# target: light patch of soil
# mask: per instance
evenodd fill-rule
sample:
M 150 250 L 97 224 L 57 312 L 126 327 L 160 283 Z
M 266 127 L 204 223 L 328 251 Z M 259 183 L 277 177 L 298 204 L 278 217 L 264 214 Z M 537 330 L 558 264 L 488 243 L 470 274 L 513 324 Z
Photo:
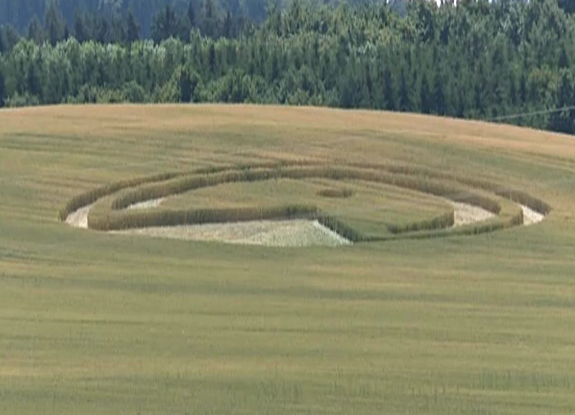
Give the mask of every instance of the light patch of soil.
M 521 204 L 521 208 L 523 212 L 523 225 L 526 226 L 532 225 L 541 222 L 545 217 L 545 215 L 541 214 L 526 206 L 522 205 Z
M 199 241 L 217 241 L 236 244 L 257 245 L 284 247 L 327 246 L 334 246 L 347 245 L 352 243 L 316 221 L 302 220 L 286 220 L 282 221 L 255 221 L 217 224 L 187 225 L 168 227 L 155 227 L 114 231 L 113 234 L 134 235 L 143 235 L 157 237 Z
M 158 207 L 164 202 L 165 198 L 159 198 L 157 199 L 153 199 L 137 203 L 130 205 L 125 209 L 129 210 L 133 210 L 150 209 Z
M 482 208 L 464 203 L 452 202 L 454 209 L 454 227 L 462 226 L 475 223 L 481 222 L 496 217 L 493 213 L 486 210 Z
M 93 205 L 88 205 L 77 210 L 68 215 L 66 219 L 66 223 L 71 226 L 79 228 L 88 229 L 88 216 L 89 212 Z
M 216 241 L 235 244 L 256 245 L 282 247 L 331 246 L 350 245 L 350 241 L 316 221 L 304 220 L 281 220 L 279 221 L 256 221 L 164 227 L 153 227 L 109 232 L 113 234 L 130 235 L 140 235 L 163 238 L 199 241 Z M 479 207 L 462 203 L 452 202 L 454 209 L 454 227 L 466 225 L 484 221 L 494 217 L 493 213 Z M 88 215 L 93 205 L 87 205 L 68 215 L 66 223 L 71 226 L 79 228 L 88 229 Z M 521 205 L 523 212 L 525 226 L 541 222 L 545 216 L 525 206 Z M 156 199 L 132 205 L 127 209 L 145 209 L 157 207 L 162 203 L 164 199 Z

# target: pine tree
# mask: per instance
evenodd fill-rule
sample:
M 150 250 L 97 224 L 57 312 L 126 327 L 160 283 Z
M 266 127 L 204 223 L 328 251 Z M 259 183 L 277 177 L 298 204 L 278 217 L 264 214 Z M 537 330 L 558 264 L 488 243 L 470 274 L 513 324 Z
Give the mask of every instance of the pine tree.
M 560 7 L 565 10 L 566 13 L 575 13 L 575 2 L 572 1 L 574 0 L 558 0 L 559 7 Z
M 140 30 L 141 28 L 139 24 L 136 20 L 134 13 L 131 8 L 126 15 L 126 21 L 125 25 L 126 29 L 126 39 L 130 44 L 140 39 Z
M 196 27 L 197 23 L 196 18 L 196 13 L 193 1 L 189 1 L 188 6 L 187 15 L 190 26 L 192 28 Z
M 74 18 L 74 37 L 81 43 L 85 42 L 90 39 L 89 31 L 87 27 L 86 22 L 84 15 L 80 14 L 81 13 L 76 12 Z
M 5 40 L 4 29 L 1 25 L 0 27 L 0 53 L 2 53 L 6 52 L 7 49 Z
M 210 73 L 215 74 L 216 64 L 215 46 L 213 42 L 210 42 L 209 50 L 208 55 L 208 64 L 210 72 Z
M 575 125 L 575 114 L 573 110 L 566 109 L 552 114 L 549 121 L 549 128 L 556 131 L 566 133 L 573 133 Z M 571 76 L 567 70 L 563 70 L 561 74 L 559 87 L 557 94 L 555 105 L 559 108 L 563 108 L 573 104 L 574 92 L 573 84 Z
M 217 14 L 216 6 L 213 0 L 205 0 L 204 9 L 204 14 L 203 31 L 206 36 L 214 38 L 218 36 L 219 32 L 219 22 Z
M 560 69 L 568 68 L 569 66 L 569 59 L 567 53 L 566 48 L 564 44 L 562 44 L 560 52 L 559 60 L 558 64 Z
M 27 34 L 28 39 L 33 41 L 39 45 L 43 43 L 44 39 L 44 34 L 42 26 L 36 15 L 34 15 L 28 27 Z
M 527 97 L 528 93 L 527 88 L 527 81 L 526 76 L 524 71 L 522 71 L 520 78 L 519 93 L 519 97 L 522 105 L 525 105 L 527 101 Z
M 175 11 L 169 2 L 164 9 L 154 16 L 152 28 L 152 39 L 157 43 L 170 37 L 177 37 L 179 33 L 179 23 Z
M 4 107 L 5 103 L 6 94 L 5 89 L 5 79 L 2 67 L 0 65 L 0 108 Z
M 228 9 L 223 23 L 222 34 L 223 36 L 227 38 L 232 38 L 233 36 L 233 23 L 231 13 Z
M 180 101 L 182 102 L 189 103 L 192 98 L 192 84 L 190 74 L 188 69 L 189 68 L 185 67 L 180 70 L 179 88 L 180 92 Z
M 409 91 L 405 74 L 405 72 L 402 68 L 400 78 L 399 105 L 399 110 L 403 112 L 407 112 L 411 110 L 411 103 L 409 95 Z
M 384 71 L 383 78 L 383 86 L 384 92 L 385 108 L 390 111 L 396 110 L 396 102 L 395 93 L 394 89 L 392 76 L 389 67 L 386 67 Z
M 108 43 L 110 40 L 110 34 L 111 30 L 109 21 L 103 15 L 96 21 L 97 23 L 95 29 L 96 40 L 100 43 Z
M 41 100 L 42 90 L 42 81 L 41 77 L 42 73 L 42 60 L 41 55 L 38 54 L 37 58 L 29 62 L 29 65 L 27 75 L 27 85 L 28 91 L 30 95 L 39 97 Z
M 0 26 L 0 52 L 5 52 L 9 51 L 19 42 L 20 38 L 19 34 L 13 26 L 9 24 L 5 26 Z
M 55 0 L 50 0 L 48 6 L 44 19 L 45 30 L 47 38 L 51 45 L 56 45 L 56 43 L 64 38 L 65 26 L 63 17 L 59 9 Z
M 445 94 L 444 90 L 443 81 L 440 74 L 438 73 L 435 78 L 433 97 L 434 105 L 435 109 L 435 113 L 439 115 L 445 115 L 447 112 L 447 106 Z
M 420 88 L 420 109 L 422 113 L 427 114 L 431 113 L 431 93 L 429 83 L 425 72 L 422 77 Z

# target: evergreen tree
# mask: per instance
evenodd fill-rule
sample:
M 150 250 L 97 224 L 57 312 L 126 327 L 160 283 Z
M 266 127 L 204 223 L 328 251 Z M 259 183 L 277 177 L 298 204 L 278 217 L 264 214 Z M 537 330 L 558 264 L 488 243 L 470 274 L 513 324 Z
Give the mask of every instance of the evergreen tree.
M 443 81 L 440 74 L 438 73 L 435 78 L 434 88 L 433 93 L 433 98 L 435 110 L 435 113 L 439 115 L 446 115 L 447 111 L 446 104 L 446 99 L 444 90 Z
M 27 38 L 32 41 L 39 45 L 43 43 L 44 39 L 44 34 L 42 26 L 37 16 L 34 16 L 30 23 L 28 27 L 27 34 Z
M 560 69 L 568 68 L 569 66 L 569 59 L 567 55 L 567 51 L 564 43 L 563 45 L 562 43 L 560 53 L 559 62 L 558 64 Z
M 527 88 L 527 81 L 526 76 L 524 71 L 522 71 L 520 78 L 519 92 L 520 104 L 523 105 L 527 102 L 527 97 L 528 93 Z
M 394 89 L 392 76 L 389 67 L 386 67 L 384 71 L 383 80 L 384 96 L 385 104 L 385 108 L 390 111 L 393 111 L 397 109 L 396 104 L 395 92 Z
M 55 0 L 50 0 L 44 18 L 44 27 L 46 34 L 48 40 L 52 46 L 55 46 L 57 42 L 64 38 L 65 26 L 64 20 Z
M 511 72 L 509 78 L 510 89 L 509 92 L 509 97 L 511 105 L 514 107 L 517 105 L 518 101 L 518 94 L 517 87 L 516 76 L 514 72 Z
M 41 100 L 42 98 L 42 88 L 43 84 L 42 80 L 43 62 L 40 54 L 37 54 L 37 58 L 32 61 L 29 64 L 27 75 L 27 89 L 30 95 L 37 97 Z
M 0 0 L 0 23 L 8 16 L 31 41 L 23 40 L 12 26 L 0 26 L 0 63 L 5 79 L 5 99 L 13 103 L 15 94 L 45 103 L 61 102 L 65 100 L 124 99 L 139 101 L 192 101 L 198 97 L 209 100 L 268 102 L 372 108 L 456 115 L 460 117 L 482 117 L 572 104 L 574 97 L 571 38 L 575 30 L 575 19 L 564 14 L 554 1 L 536 0 L 526 3 L 513 1 L 459 0 L 457 9 L 450 0 L 442 7 L 415 0 L 406 8 L 408 14 L 402 19 L 388 5 L 343 6 L 339 9 L 310 7 L 307 0 L 295 1 L 285 11 L 276 0 L 269 2 L 267 21 L 258 25 L 257 8 L 268 0 L 242 1 L 243 11 L 239 0 L 51 0 Z M 570 111 L 559 114 L 511 121 L 563 131 L 575 131 Z M 71 41 L 54 48 L 44 44 L 40 50 L 33 42 L 55 44 L 66 38 L 67 22 L 72 22 L 77 42 Z M 159 43 L 170 37 L 177 38 L 160 46 L 136 41 L 149 35 L 151 25 L 154 40 Z M 42 29 L 33 14 L 45 16 Z M 47 6 L 33 13 L 35 2 Z M 10 10 L 2 7 L 2 1 L 10 1 Z M 247 10 L 245 20 L 238 17 Z
M 152 39 L 157 43 L 162 41 L 171 37 L 177 37 L 179 33 L 179 23 L 175 11 L 169 2 L 164 10 L 160 11 L 153 19 L 152 32 Z
M 560 77 L 560 81 L 556 99 L 556 106 L 559 108 L 563 108 L 571 106 L 575 104 L 574 99 L 574 92 L 572 76 L 569 71 L 563 70 Z M 550 118 L 549 124 L 549 128 L 556 131 L 566 133 L 573 133 L 575 126 L 575 111 L 569 109 L 565 109 L 562 111 L 553 113 Z
M 219 22 L 216 5 L 215 6 L 214 0 L 205 0 L 204 7 L 204 11 L 203 32 L 206 36 L 211 37 L 217 37 L 219 34 Z
M 86 25 L 86 21 L 84 15 L 76 11 L 74 19 L 74 35 L 78 42 L 82 43 L 90 39 L 90 34 L 88 29 Z
M 136 20 L 134 13 L 132 9 L 127 12 L 125 25 L 126 29 L 126 41 L 130 43 L 134 42 L 140 38 L 140 32 L 141 28 L 139 24 Z
M 426 114 L 430 114 L 432 105 L 431 100 L 431 93 L 429 84 L 426 73 L 424 72 L 421 82 L 420 89 L 420 109 L 422 113 Z
M 224 19 L 222 30 L 222 35 L 227 38 L 232 38 L 233 36 L 233 20 L 232 22 L 231 12 L 228 10 Z
M 411 102 L 409 94 L 409 89 L 408 89 L 406 77 L 404 68 L 401 71 L 400 79 L 399 102 L 399 110 L 403 112 L 407 112 L 411 110 Z
M 208 56 L 208 62 L 209 70 L 211 74 L 215 74 L 216 66 L 216 56 L 214 43 L 212 42 L 209 47 Z
M 19 42 L 20 38 L 17 32 L 11 24 L 6 26 L 0 26 L 0 52 L 7 52 L 12 50 L 15 45 Z
M 0 64 L 0 108 L 4 107 L 5 103 L 6 94 L 5 87 L 5 78 L 2 67 Z
M 574 0 L 558 0 L 559 7 L 560 7 L 565 10 L 566 13 L 575 13 L 575 2 L 572 1 Z
M 187 67 L 181 69 L 180 74 L 179 84 L 180 96 L 180 101 L 182 102 L 189 103 L 192 98 L 192 83 L 189 71 Z
M 195 6 L 193 2 L 194 1 L 189 1 L 188 6 L 187 13 L 188 21 L 190 25 L 190 29 L 196 27 L 197 23 Z
M 5 40 L 4 31 L 4 27 L 2 26 L 0 26 L 0 53 L 2 53 L 6 52 L 7 49 Z
M 96 39 L 99 43 L 109 43 L 111 39 L 111 31 L 112 31 L 110 23 L 104 16 L 100 16 L 96 21 L 95 31 L 95 35 Z

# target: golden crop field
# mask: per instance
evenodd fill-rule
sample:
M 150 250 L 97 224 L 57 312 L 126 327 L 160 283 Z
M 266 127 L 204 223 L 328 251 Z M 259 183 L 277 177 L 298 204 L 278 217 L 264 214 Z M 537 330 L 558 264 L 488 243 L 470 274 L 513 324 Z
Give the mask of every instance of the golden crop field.
M 151 106 L 64 106 L 0 111 L 0 414 L 174 414 L 570 414 L 575 412 L 575 143 L 572 137 L 513 127 L 416 115 L 306 108 L 201 105 Z M 383 239 L 333 247 L 317 246 L 289 248 L 167 239 L 74 228 L 64 223 L 71 201 L 92 194 L 101 188 L 88 221 L 91 227 L 123 228 L 127 222 L 200 224 L 218 217 L 242 220 L 299 216 L 342 221 L 363 235 L 379 234 Z M 453 209 L 449 201 L 473 203 L 497 214 L 480 233 L 470 224 L 460 232 L 429 226 L 410 233 L 390 226 L 426 222 Z M 520 226 L 519 202 L 546 211 L 545 220 L 530 226 Z M 127 213 L 116 205 L 145 201 L 153 197 L 167 197 L 159 208 Z

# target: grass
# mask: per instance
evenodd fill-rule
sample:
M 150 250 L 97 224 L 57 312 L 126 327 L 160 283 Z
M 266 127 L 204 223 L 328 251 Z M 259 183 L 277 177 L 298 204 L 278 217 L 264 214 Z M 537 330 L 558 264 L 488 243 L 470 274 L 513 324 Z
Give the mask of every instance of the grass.
M 65 107 L 0 110 L 0 412 L 10 414 L 111 414 L 296 413 L 429 414 L 572 414 L 575 409 L 574 256 L 575 236 L 575 148 L 570 137 L 503 126 L 408 115 L 314 109 L 237 106 L 131 106 Z M 283 162 L 407 166 L 434 170 L 467 181 L 483 181 L 530 195 L 553 209 L 543 224 L 472 236 L 454 236 L 429 240 L 397 240 L 340 248 L 274 249 L 117 236 L 65 227 L 59 220 L 59 210 L 75 196 L 112 183 L 174 172 L 242 164 Z M 503 219 L 513 217 L 515 204 L 496 198 Z M 332 200 L 346 203 L 355 197 Z
M 345 182 L 346 189 L 354 194 L 343 199 L 336 197 L 323 197 L 316 194 L 325 190 L 333 190 L 330 186 L 335 186 L 339 182 L 329 181 L 312 182 L 305 180 L 281 179 L 258 182 L 248 182 L 236 184 L 226 184 L 197 190 L 178 197 L 168 199 L 163 206 L 167 209 L 226 207 L 274 206 L 278 204 L 313 204 L 320 210 L 335 216 L 361 234 L 375 236 L 387 235 L 389 226 L 404 226 L 411 223 L 431 220 L 445 212 L 452 212 L 452 208 L 443 200 L 429 196 L 389 186 L 369 186 L 361 182 Z
M 272 168 L 253 167 L 244 169 L 230 168 L 207 173 L 179 174 L 159 179 L 155 176 L 138 179 L 144 185 L 128 188 L 123 182 L 106 186 L 103 191 L 98 189 L 75 198 L 92 200 L 92 195 L 98 192 L 109 196 L 107 189 L 123 189 L 117 197 L 107 196 L 98 202 L 88 220 L 89 228 L 100 230 L 117 230 L 137 227 L 168 226 L 269 218 L 278 219 L 277 213 L 284 210 L 289 218 L 314 216 L 337 233 L 342 228 L 353 242 L 389 239 L 385 235 L 388 231 L 394 234 L 418 231 L 444 230 L 454 224 L 452 208 L 437 216 L 398 224 L 383 221 L 394 220 L 393 213 L 386 215 L 380 211 L 382 193 L 390 199 L 389 186 L 367 196 L 363 190 L 358 204 L 362 210 L 357 212 L 358 203 L 327 203 L 321 199 L 311 207 L 311 195 L 304 195 L 303 202 L 308 204 L 305 209 L 289 203 L 292 198 L 302 198 L 301 191 L 289 192 L 283 197 L 277 196 L 282 192 L 276 192 L 271 201 L 274 205 L 271 212 L 262 213 L 261 208 L 268 209 L 264 195 L 256 190 L 253 197 L 265 200 L 252 201 L 250 207 L 238 205 L 238 195 L 231 195 L 218 211 L 218 202 L 197 205 L 185 210 L 173 210 L 165 209 L 141 212 L 123 211 L 132 204 L 204 189 L 212 192 L 214 187 L 225 186 L 224 192 L 229 193 L 229 185 L 240 186 L 240 193 L 246 193 L 241 188 L 242 183 L 248 183 L 273 181 L 272 189 L 279 180 L 289 179 L 303 185 L 310 181 L 360 181 L 371 186 L 385 184 L 397 189 L 411 190 L 423 194 L 428 194 L 481 207 L 495 214 L 500 214 L 501 204 L 491 197 L 461 185 L 466 180 L 445 181 L 443 173 L 428 171 L 423 175 L 415 169 L 412 173 L 403 171 L 398 172 L 388 171 L 384 168 L 333 167 L 321 165 L 295 166 L 289 165 Z M 523 221 L 520 215 L 517 220 L 488 226 L 478 225 L 470 229 L 475 234 L 519 224 Z M 412 199 L 409 206 L 401 206 L 404 217 L 410 206 L 418 206 L 427 202 Z M 528 201 L 537 200 L 526 193 L 515 192 Z M 464 232 L 468 230 L 450 229 L 448 234 Z M 446 232 L 432 232 L 429 236 L 442 236 Z M 270 193 L 269 183 L 263 193 Z M 283 199 L 284 205 L 276 206 Z M 397 205 L 399 201 L 395 200 L 391 203 Z M 362 229 L 355 228 L 358 224 Z

